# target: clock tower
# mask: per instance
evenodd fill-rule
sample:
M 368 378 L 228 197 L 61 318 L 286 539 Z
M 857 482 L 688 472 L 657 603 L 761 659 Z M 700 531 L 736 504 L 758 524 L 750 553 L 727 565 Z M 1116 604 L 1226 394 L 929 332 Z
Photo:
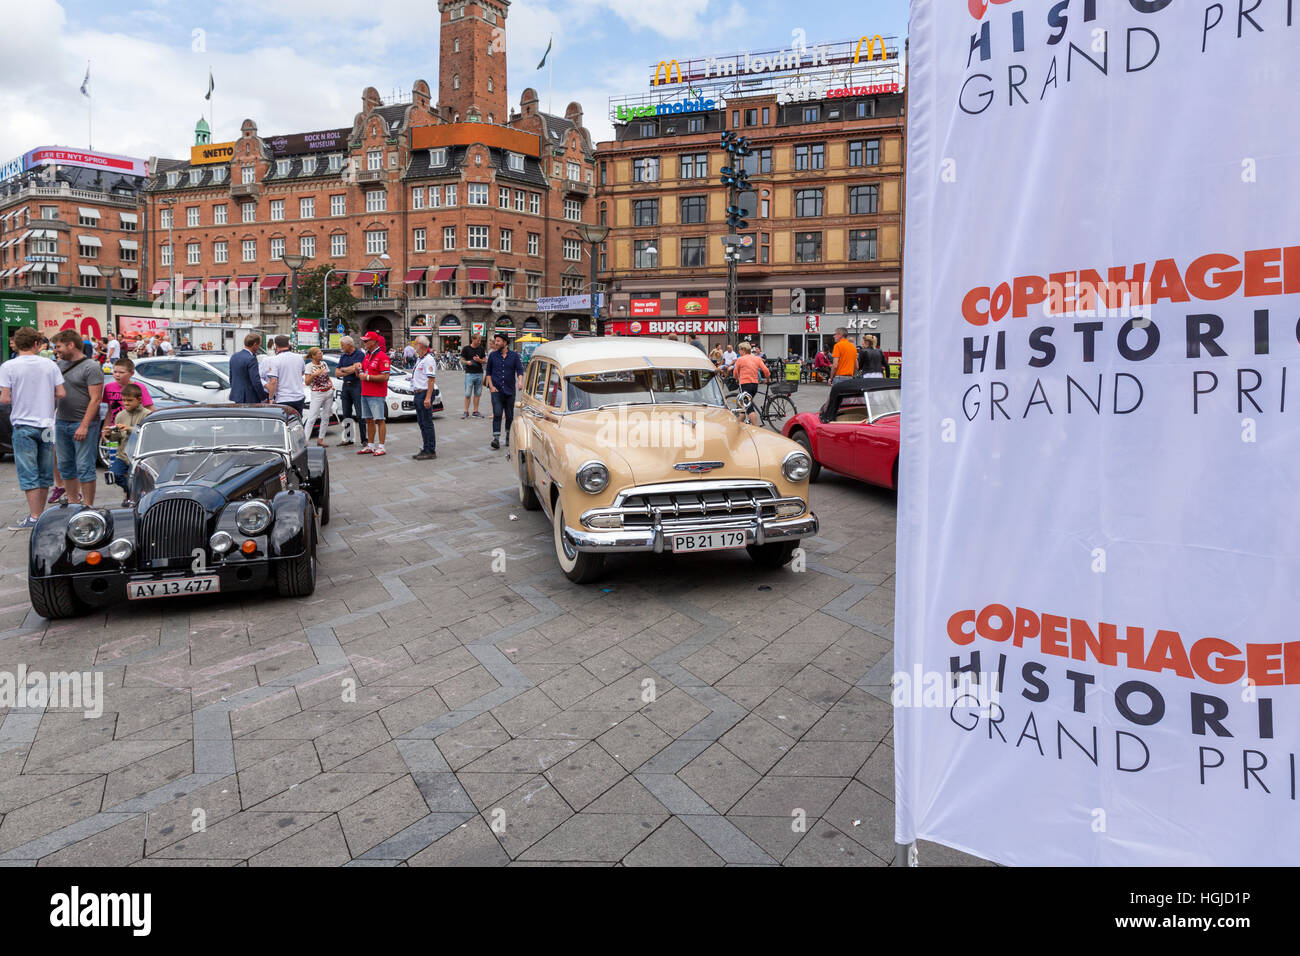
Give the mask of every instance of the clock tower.
M 505 125 L 509 119 L 506 91 L 506 57 L 505 22 L 510 0 L 439 0 L 438 7 L 441 19 L 440 40 L 438 112 L 445 122 L 479 121 Z

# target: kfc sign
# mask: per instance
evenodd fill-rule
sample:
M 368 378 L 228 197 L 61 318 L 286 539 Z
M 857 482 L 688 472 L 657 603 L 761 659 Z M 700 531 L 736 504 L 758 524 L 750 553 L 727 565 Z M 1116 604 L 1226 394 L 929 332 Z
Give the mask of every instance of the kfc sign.
M 661 314 L 660 310 L 661 304 L 659 299 L 631 299 L 630 304 L 631 310 L 631 314 L 636 315 L 657 316 Z

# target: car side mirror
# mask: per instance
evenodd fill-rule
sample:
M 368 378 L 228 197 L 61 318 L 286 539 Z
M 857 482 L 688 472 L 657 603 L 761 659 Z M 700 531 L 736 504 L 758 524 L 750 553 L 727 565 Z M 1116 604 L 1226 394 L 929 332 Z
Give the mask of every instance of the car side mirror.
M 209 380 L 204 382 L 202 385 L 203 388 L 211 390 L 218 390 L 221 388 L 221 384 L 216 381 Z

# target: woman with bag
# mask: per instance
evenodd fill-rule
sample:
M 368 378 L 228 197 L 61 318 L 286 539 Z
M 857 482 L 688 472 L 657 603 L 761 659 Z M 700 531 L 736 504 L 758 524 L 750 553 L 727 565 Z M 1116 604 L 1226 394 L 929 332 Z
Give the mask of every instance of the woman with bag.
M 306 436 L 310 441 L 313 423 L 319 419 L 317 444 L 324 448 L 328 427 L 328 421 L 332 411 L 333 391 L 329 368 L 323 361 L 323 354 L 320 348 L 314 347 L 308 350 L 308 363 L 304 371 L 304 381 L 308 391 L 309 405 L 304 424 Z

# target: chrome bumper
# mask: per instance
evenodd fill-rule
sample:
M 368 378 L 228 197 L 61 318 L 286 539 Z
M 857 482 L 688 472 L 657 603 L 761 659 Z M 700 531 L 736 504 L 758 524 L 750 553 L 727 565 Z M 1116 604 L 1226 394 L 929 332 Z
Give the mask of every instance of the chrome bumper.
M 758 545 L 813 536 L 818 533 L 819 525 L 816 515 L 810 511 L 797 517 L 740 522 L 716 523 L 702 523 L 697 525 L 666 528 L 660 524 L 652 528 L 597 531 L 565 527 L 565 536 L 578 551 L 607 553 L 641 551 L 660 553 L 671 550 L 665 540 L 673 535 L 733 531 L 745 531 L 754 544 Z

